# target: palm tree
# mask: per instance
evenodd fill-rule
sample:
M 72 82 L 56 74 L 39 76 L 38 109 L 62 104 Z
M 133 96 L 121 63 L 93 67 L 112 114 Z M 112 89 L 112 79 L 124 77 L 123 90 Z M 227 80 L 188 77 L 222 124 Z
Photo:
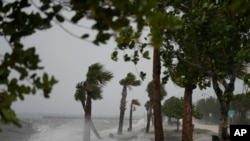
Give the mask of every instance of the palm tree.
M 138 86 L 142 83 L 141 82 L 140 80 L 136 80 L 136 78 L 134 74 L 130 73 L 128 73 L 126 77 L 127 78 L 125 78 L 121 80 L 120 79 L 120 84 L 123 86 L 122 95 L 120 106 L 120 115 L 119 122 L 118 133 L 116 134 L 122 134 L 122 131 L 124 118 L 126 107 L 126 102 L 127 92 L 127 88 L 130 88 L 132 86 Z
M 138 106 L 140 106 L 140 102 L 136 99 L 132 99 L 131 101 L 130 112 L 129 125 L 128 131 L 132 131 L 132 112 L 135 111 L 135 105 Z
M 102 87 L 109 81 L 113 78 L 113 74 L 111 72 L 104 70 L 104 66 L 98 63 L 92 64 L 94 65 L 89 66 L 85 81 L 79 82 L 76 86 L 75 98 L 77 101 L 81 101 L 82 106 L 85 113 L 85 117 L 84 136 L 84 141 L 90 141 L 90 129 L 91 127 L 95 134 L 100 140 L 101 138 L 94 126 L 94 125 L 91 119 L 92 102 L 92 98 L 94 100 L 102 99 L 102 94 L 101 96 L 102 91 Z
M 147 112 L 147 122 L 145 132 L 148 133 L 149 133 L 150 123 L 152 117 L 153 103 L 153 81 L 152 81 L 148 83 L 146 91 L 147 91 L 149 99 L 145 105 Z M 161 84 L 160 87 L 160 97 L 162 101 L 164 98 L 167 94 L 167 93 L 163 84 Z
M 160 141 L 164 141 L 164 137 L 162 121 L 162 110 L 160 89 L 161 81 L 161 49 L 162 51 L 160 43 L 159 45 L 159 40 L 156 39 L 153 43 L 154 44 L 153 55 L 153 99 L 152 101 L 154 113 L 153 112 L 154 118 L 154 126 L 155 132 L 154 137 L 155 135 L 155 140 Z M 166 11 L 164 10 L 163 10 L 161 5 L 160 3 L 158 8 L 162 10 L 159 11 Z M 164 29 L 160 28 L 159 32 L 164 31 Z M 156 24 L 155 26 L 157 26 Z

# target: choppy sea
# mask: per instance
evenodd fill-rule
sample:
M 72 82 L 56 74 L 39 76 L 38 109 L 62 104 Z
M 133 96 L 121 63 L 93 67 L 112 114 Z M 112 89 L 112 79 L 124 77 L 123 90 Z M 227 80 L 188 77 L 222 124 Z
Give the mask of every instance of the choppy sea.
M 15 127 L 14 125 L 1 126 L 2 132 L 0 132 L 0 141 L 83 141 L 84 119 L 79 117 L 69 117 L 47 116 L 35 116 L 31 117 L 21 117 L 20 119 L 22 124 L 22 128 Z M 118 127 L 118 118 L 108 118 L 100 117 L 98 118 L 94 118 L 92 119 L 96 128 L 100 134 L 103 138 L 103 141 L 115 141 L 116 139 L 110 138 L 110 134 L 116 135 Z M 145 125 L 144 119 L 137 119 L 133 121 L 133 126 L 134 130 L 142 130 Z M 125 119 L 124 124 L 123 131 L 126 132 L 128 125 L 128 120 Z M 97 139 L 92 132 L 91 137 L 91 141 L 97 141 Z

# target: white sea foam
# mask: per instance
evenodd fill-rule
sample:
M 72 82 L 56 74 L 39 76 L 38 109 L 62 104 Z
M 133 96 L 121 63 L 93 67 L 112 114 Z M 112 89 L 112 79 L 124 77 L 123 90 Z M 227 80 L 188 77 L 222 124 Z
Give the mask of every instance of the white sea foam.
M 61 122 L 63 123 L 57 123 L 57 125 L 52 124 L 54 123 L 49 122 L 45 123 L 37 124 L 37 133 L 33 134 L 30 138 L 29 141 L 70 141 L 68 140 L 75 141 L 82 141 L 82 132 L 83 134 L 82 126 L 84 125 L 77 124 L 73 122 L 71 123 L 67 123 Z
M 42 122 L 42 124 L 37 124 L 37 130 L 38 132 L 31 136 L 29 140 L 30 141 L 83 141 L 83 123 L 85 123 L 81 120 L 76 120 L 60 121 L 61 119 L 56 120 L 56 118 L 54 121 L 50 121 L 46 123 Z M 148 141 L 151 139 L 149 138 L 145 138 L 145 135 L 142 129 L 145 125 L 145 123 L 144 119 L 141 119 L 136 122 L 134 122 L 133 126 L 133 130 L 134 131 L 130 132 L 127 131 L 128 125 L 124 125 L 123 131 L 123 135 L 117 135 L 117 132 L 118 126 L 114 125 L 114 121 L 108 120 L 101 120 L 96 122 L 99 123 L 103 123 L 103 124 L 106 128 L 102 130 L 98 130 L 98 131 L 103 138 L 103 140 L 101 141 L 114 141 L 123 139 L 126 140 L 133 140 Z M 92 132 L 91 135 L 91 141 L 99 141 Z M 110 128 L 106 127 L 106 125 L 111 123 Z M 114 138 L 110 137 L 110 134 L 114 134 Z M 96 124 L 97 127 L 102 125 Z

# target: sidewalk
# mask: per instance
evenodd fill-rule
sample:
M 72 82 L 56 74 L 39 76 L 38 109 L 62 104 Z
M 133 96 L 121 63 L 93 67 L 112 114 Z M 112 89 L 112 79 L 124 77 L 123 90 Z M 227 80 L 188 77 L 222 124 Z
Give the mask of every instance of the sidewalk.
M 217 135 L 218 131 L 218 125 L 214 125 L 204 124 L 197 121 L 193 123 L 195 124 L 195 129 L 193 135 L 193 141 L 212 141 L 212 137 L 213 135 Z M 127 140 L 140 141 L 154 141 L 154 132 L 151 127 L 150 133 L 145 133 L 144 130 L 140 129 L 136 129 L 131 132 L 124 131 L 123 135 L 119 135 L 113 134 L 116 136 L 112 137 L 116 140 L 123 141 Z M 178 133 L 176 130 L 176 125 L 171 126 L 169 125 L 164 125 L 164 140 L 167 141 L 181 141 L 181 134 L 182 134 L 181 130 L 181 126 L 180 125 L 180 130 Z M 109 141 L 108 139 L 107 141 Z
M 193 135 L 193 140 L 196 141 L 212 141 L 212 136 L 218 134 L 218 125 L 215 125 L 203 124 L 197 121 L 194 121 L 195 129 Z M 166 140 L 164 141 L 181 141 L 181 125 L 180 127 L 180 131 L 178 132 L 174 131 L 176 130 L 176 125 L 174 126 L 166 125 L 164 126 L 166 131 L 164 139 Z

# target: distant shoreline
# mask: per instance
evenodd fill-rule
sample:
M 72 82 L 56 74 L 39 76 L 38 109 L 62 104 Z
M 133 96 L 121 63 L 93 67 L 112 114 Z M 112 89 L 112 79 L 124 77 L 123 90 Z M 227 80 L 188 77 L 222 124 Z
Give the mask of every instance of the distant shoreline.
M 73 115 L 57 114 L 42 114 L 26 113 L 19 113 L 18 112 L 17 117 L 22 118 L 52 118 L 67 119 L 84 119 L 84 115 Z M 120 116 L 108 116 L 98 115 L 94 115 L 93 114 L 92 119 L 117 119 L 118 121 L 119 117 Z M 133 120 L 138 120 L 142 118 L 143 117 L 133 117 Z M 125 117 L 125 120 L 128 120 L 129 118 L 130 117 Z

